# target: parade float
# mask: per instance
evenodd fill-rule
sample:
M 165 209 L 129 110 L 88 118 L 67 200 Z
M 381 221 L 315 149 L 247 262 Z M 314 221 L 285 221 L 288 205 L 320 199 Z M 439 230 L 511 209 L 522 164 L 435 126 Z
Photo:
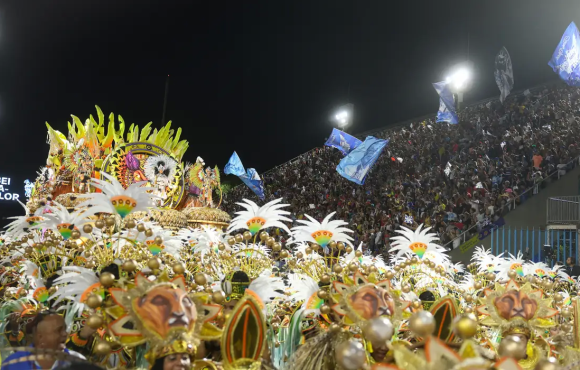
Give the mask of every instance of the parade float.
M 135 368 L 160 368 L 167 357 L 181 355 L 196 369 L 401 369 L 410 370 L 443 369 L 575 369 L 580 366 L 577 281 L 558 268 L 539 262 L 524 261 L 520 256 L 495 256 L 479 247 L 470 266 L 452 263 L 430 228 L 401 229 L 392 240 L 390 261 L 366 254 L 361 245 L 354 245 L 349 225 L 331 215 L 319 220 L 309 216 L 294 221 L 282 198 L 260 205 L 245 199 L 233 219 L 220 210 L 220 169 L 207 167 L 199 157 L 194 165 L 181 162 L 188 145 L 169 124 L 159 130 L 131 125 L 126 133 L 123 117 L 110 115 L 107 125 L 99 108 L 96 121 L 92 116 L 83 123 L 74 115 L 66 136 L 48 125 L 50 150 L 21 215 L 13 217 L 2 238 L 0 282 L 0 346 L 4 360 L 11 350 L 31 345 L 28 324 L 40 313 L 52 308 L 64 316 L 69 334 L 66 346 L 85 355 L 88 361 L 110 369 Z M 65 356 L 61 353 L 36 352 L 37 356 Z

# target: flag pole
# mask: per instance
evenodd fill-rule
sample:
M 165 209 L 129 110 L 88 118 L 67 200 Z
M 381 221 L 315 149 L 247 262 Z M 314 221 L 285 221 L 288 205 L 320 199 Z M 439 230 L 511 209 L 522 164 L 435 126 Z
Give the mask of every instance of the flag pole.
M 168 73 L 167 77 L 165 87 L 164 99 L 162 117 L 162 125 L 165 125 L 165 118 L 167 102 L 168 91 L 169 83 L 169 79 L 170 75 Z

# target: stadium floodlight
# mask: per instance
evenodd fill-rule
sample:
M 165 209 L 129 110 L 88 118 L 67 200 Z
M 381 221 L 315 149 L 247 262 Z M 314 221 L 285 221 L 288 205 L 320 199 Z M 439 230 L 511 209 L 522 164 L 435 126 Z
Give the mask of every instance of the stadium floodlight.
M 471 74 L 470 70 L 465 67 L 462 67 L 457 70 L 451 75 L 446 78 L 446 81 L 451 84 L 453 90 L 459 92 L 463 90 L 471 79 Z
M 336 113 L 332 116 L 331 120 L 335 122 L 339 128 L 343 129 L 352 123 L 353 111 L 353 104 L 348 104 L 337 109 Z

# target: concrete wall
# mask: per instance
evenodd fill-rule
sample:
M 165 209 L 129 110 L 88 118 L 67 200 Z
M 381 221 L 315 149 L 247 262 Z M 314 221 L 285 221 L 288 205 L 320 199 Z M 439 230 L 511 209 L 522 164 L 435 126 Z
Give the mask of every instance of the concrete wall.
M 527 227 L 530 228 L 546 227 L 547 201 L 548 197 L 561 196 L 579 195 L 580 166 L 577 167 L 558 180 L 550 183 L 536 195 L 528 199 L 518 207 L 507 214 L 505 218 L 506 224 L 513 228 Z M 475 247 L 463 253 L 458 248 L 449 253 L 454 262 L 459 262 L 470 263 L 471 255 Z M 489 237 L 477 244 L 482 245 L 488 250 L 491 246 L 491 238 Z

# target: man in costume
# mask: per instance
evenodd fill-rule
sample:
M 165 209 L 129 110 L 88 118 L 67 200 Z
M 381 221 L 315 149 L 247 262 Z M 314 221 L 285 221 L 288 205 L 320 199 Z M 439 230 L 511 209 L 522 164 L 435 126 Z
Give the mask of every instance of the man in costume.
M 82 360 L 86 359 L 80 354 L 66 348 L 66 342 L 68 338 L 68 334 L 63 317 L 59 315 L 54 311 L 42 311 L 36 315 L 33 321 L 29 323 L 27 330 L 32 337 L 32 343 L 30 351 L 19 351 L 12 354 L 3 361 L 2 370 L 54 369 L 63 366 L 69 365 L 71 361 L 72 356 Z M 50 351 L 44 357 L 35 359 L 33 355 L 34 349 Z M 63 353 L 70 356 L 58 356 Z

